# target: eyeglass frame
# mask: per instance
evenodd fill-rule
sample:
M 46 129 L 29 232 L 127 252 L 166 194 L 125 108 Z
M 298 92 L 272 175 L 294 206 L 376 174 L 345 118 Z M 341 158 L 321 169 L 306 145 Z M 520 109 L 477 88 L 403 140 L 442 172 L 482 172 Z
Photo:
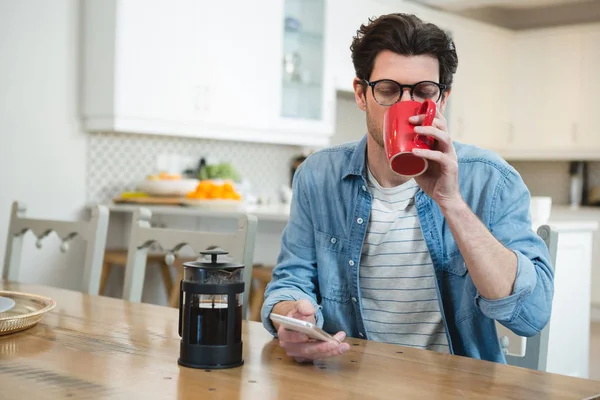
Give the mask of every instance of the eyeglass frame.
M 371 82 L 366 79 L 362 79 L 367 85 L 371 87 L 373 97 L 377 103 L 385 107 L 390 106 L 400 101 L 404 92 L 405 88 L 410 89 L 410 98 L 414 101 L 413 91 L 416 86 L 423 83 L 432 83 L 438 86 L 440 93 L 438 99 L 435 100 L 436 103 L 441 99 L 445 90 L 449 88 L 449 85 L 439 83 L 432 81 L 427 80 L 418 82 L 412 85 L 405 84 L 401 84 L 391 79 L 382 79 Z M 400 95 L 397 101 L 391 104 L 387 105 L 381 104 L 377 99 L 374 93 L 374 88 L 376 84 L 384 81 L 388 81 L 394 83 L 400 87 Z

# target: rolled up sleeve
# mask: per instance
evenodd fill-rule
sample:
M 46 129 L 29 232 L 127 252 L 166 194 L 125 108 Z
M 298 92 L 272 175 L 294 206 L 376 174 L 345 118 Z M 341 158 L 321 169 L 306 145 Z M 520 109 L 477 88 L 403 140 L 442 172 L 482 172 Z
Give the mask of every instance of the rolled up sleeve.
M 485 298 L 478 293 L 475 298 L 475 303 L 482 313 L 488 317 L 496 320 L 520 336 L 534 336 L 542 330 L 550 319 L 554 289 L 553 281 L 554 277 L 549 252 L 543 240 L 532 230 L 529 212 L 530 196 L 527 188 L 518 174 L 513 169 L 499 185 L 493 204 L 493 215 L 491 229 L 493 235 L 517 256 L 517 271 L 512 294 L 504 298 L 491 300 Z
M 281 249 L 271 282 L 267 285 L 263 307 L 261 311 L 261 316 L 264 327 L 272 334 L 276 336 L 276 331 L 269 317 L 275 305 L 282 301 L 294 301 L 304 299 L 310 301 L 316 311 L 315 317 L 318 326 L 323 327 L 323 316 L 317 300 L 318 279 L 314 241 L 314 232 L 308 199 L 306 195 L 304 168 L 305 162 L 297 169 L 293 182 L 293 193 L 289 220 L 281 238 Z

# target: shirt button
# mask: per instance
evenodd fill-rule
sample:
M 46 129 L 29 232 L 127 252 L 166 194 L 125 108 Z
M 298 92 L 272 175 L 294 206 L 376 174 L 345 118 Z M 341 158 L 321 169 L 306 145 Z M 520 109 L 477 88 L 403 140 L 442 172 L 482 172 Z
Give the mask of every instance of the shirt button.
M 356 303 L 357 301 L 358 300 L 354 297 L 352 297 L 352 301 Z
M 363 191 L 367 191 L 367 189 L 365 185 L 363 185 L 362 188 Z
M 332 244 L 334 244 L 338 241 L 337 240 L 336 238 L 331 238 L 331 240 L 330 240 Z
M 358 224 L 361 224 L 365 221 L 361 218 L 358 218 L 357 221 Z
M 355 264 L 353 260 L 350 260 L 349 263 L 350 266 L 354 266 Z

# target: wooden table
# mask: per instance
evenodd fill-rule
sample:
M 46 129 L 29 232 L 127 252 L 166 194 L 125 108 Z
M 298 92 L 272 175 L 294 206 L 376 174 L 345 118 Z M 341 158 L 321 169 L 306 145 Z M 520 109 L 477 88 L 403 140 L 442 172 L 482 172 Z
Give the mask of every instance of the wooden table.
M 145 304 L 135 304 L 112 298 L 90 296 L 75 292 L 41 286 L 0 282 L 0 288 L 49 296 L 57 301 L 57 307 L 36 326 L 26 331 L 0 337 L 0 399 L 165 399 L 367 399 L 418 398 L 431 399 L 446 398 L 535 399 L 566 398 L 581 399 L 600 394 L 600 382 L 567 377 L 404 347 L 351 339 L 352 350 L 340 357 L 321 361 L 313 365 L 301 365 L 291 361 L 259 323 L 251 322 L 245 324 L 243 335 L 246 365 L 235 369 L 207 371 L 184 368 L 177 365 L 179 346 L 176 309 Z

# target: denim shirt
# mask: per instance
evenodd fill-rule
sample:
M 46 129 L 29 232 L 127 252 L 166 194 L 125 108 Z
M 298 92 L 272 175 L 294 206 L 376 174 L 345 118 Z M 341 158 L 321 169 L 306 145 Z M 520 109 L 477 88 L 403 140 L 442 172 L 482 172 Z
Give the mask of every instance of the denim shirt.
M 518 264 L 513 293 L 504 298 L 489 300 L 480 295 L 473 282 L 446 220 L 436 203 L 420 189 L 415 199 L 423 235 L 431 256 L 436 276 L 438 296 L 451 352 L 458 355 L 505 363 L 497 335 L 495 320 L 521 336 L 534 336 L 546 325 L 550 317 L 553 294 L 553 277 L 548 251 L 542 239 L 532 230 L 529 212 L 530 194 L 519 174 L 496 154 L 477 147 L 454 142 L 459 168 L 459 183 L 462 197 L 497 240 L 516 254 Z M 266 290 L 262 316 L 264 326 L 275 336 L 275 331 L 268 317 L 274 305 L 281 301 L 307 299 L 315 306 L 317 325 L 332 333 L 342 330 L 352 337 L 368 339 L 369 335 L 364 325 L 359 280 L 360 257 L 371 209 L 372 200 L 366 177 L 366 136 L 360 141 L 322 150 L 313 154 L 300 165 L 293 180 L 293 196 L 289 221 L 282 235 L 281 250 L 272 280 Z

